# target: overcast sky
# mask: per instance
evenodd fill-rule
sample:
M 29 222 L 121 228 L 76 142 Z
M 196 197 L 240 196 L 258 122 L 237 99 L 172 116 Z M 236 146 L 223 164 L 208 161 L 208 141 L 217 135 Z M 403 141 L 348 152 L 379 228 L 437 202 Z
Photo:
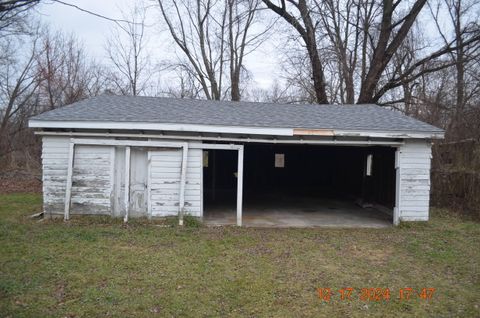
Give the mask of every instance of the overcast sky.
M 83 42 L 89 55 L 98 61 L 108 63 L 104 47 L 106 39 L 115 27 L 115 23 L 106 20 L 56 2 L 43 2 L 38 8 L 42 20 L 54 29 L 75 34 L 79 40 Z M 265 43 L 245 58 L 245 65 L 247 69 L 252 74 L 252 78 L 248 85 L 252 87 L 269 88 L 275 80 L 281 80 L 281 61 L 279 56 L 282 48 L 286 47 L 288 32 L 271 32 Z M 153 65 L 168 60 L 178 60 L 175 55 L 184 57 L 182 53 L 173 42 L 161 19 L 157 1 L 145 1 L 150 7 L 147 11 L 147 34 L 149 38 L 148 46 Z M 126 11 L 142 0 L 62 0 L 69 3 L 110 18 L 118 19 L 122 18 L 122 10 Z M 421 35 L 427 52 L 443 44 L 434 24 L 427 5 L 419 16 L 419 23 L 415 27 L 422 29 Z M 439 22 L 445 33 L 449 34 L 450 25 L 447 11 L 443 11 Z M 161 73 L 161 82 L 171 85 L 173 73 Z M 473 16 L 478 20 L 478 12 L 471 12 Z M 290 30 L 288 26 L 282 20 L 281 25 Z M 405 7 L 411 2 L 406 1 Z
M 59 3 L 47 3 L 40 5 L 38 9 L 44 22 L 56 29 L 73 33 L 83 42 L 89 55 L 99 61 L 107 62 L 104 47 L 105 40 L 115 26 L 114 23 Z M 278 61 L 273 53 L 275 45 L 271 40 L 251 54 L 246 57 L 245 64 L 247 68 L 253 75 L 252 85 L 267 89 L 280 74 L 278 70 Z M 147 11 L 147 30 L 149 38 L 148 45 L 154 64 L 163 60 L 174 57 L 174 54 L 181 54 L 176 48 L 161 22 L 158 5 L 151 1 L 152 8 Z M 129 6 L 133 6 L 135 0 L 63 0 L 66 2 L 77 5 L 82 8 L 111 18 L 120 19 L 122 15 L 121 10 L 126 10 Z

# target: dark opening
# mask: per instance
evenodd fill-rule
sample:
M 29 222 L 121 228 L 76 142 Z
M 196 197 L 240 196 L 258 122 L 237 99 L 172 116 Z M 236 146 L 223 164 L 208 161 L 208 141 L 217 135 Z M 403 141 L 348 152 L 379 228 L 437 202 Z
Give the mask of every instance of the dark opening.
M 297 145 L 262 145 L 250 144 L 245 146 L 244 177 L 244 190 L 246 203 L 262 198 L 269 197 L 300 196 L 304 197 L 311 196 L 346 199 L 362 199 L 363 201 L 380 203 L 390 208 L 394 207 L 395 188 L 394 149 L 385 147 L 352 147 Z M 372 153 L 372 163 L 370 176 L 366 176 L 366 157 Z M 284 157 L 284 167 L 275 167 L 275 155 Z
M 392 210 L 395 204 L 395 148 L 379 146 L 370 147 L 296 145 L 246 144 L 244 155 L 244 212 L 262 209 L 288 208 L 303 207 L 300 211 L 316 210 L 315 204 L 321 205 L 325 202 L 348 202 L 352 205 L 366 207 L 381 205 Z M 215 208 L 230 208 L 230 213 L 234 213 L 237 191 L 236 183 L 237 159 L 237 151 L 208 150 L 208 167 L 204 167 L 204 210 L 206 215 Z M 322 208 L 335 209 L 335 204 L 326 203 Z M 372 161 L 369 168 L 367 161 Z
M 232 208 L 236 206 L 237 186 L 237 180 L 236 176 L 238 163 L 238 155 L 237 151 L 227 150 L 204 150 L 203 167 L 204 203 L 205 209 L 208 214 L 208 207 Z

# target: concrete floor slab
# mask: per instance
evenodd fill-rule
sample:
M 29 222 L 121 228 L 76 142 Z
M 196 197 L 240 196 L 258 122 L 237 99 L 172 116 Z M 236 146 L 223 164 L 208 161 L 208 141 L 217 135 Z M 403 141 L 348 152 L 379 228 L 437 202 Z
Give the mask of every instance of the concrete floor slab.
M 287 199 L 283 198 L 279 200 L 266 200 L 244 205 L 243 215 L 243 225 L 247 227 L 273 227 L 278 228 L 297 227 L 301 228 L 310 227 L 336 227 L 343 228 L 347 227 L 358 228 L 380 228 L 392 226 L 392 217 L 386 213 L 373 208 L 363 208 L 350 201 L 334 199 L 319 199 L 305 198 Z M 207 226 L 236 225 L 236 212 L 235 207 L 223 206 L 207 206 L 204 215 L 204 222 Z

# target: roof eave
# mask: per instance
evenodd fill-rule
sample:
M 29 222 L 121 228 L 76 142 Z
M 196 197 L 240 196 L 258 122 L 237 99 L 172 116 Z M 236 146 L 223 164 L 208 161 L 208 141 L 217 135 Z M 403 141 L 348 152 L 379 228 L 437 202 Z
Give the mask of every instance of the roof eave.
M 369 131 L 342 130 L 334 130 L 335 136 L 350 137 L 378 137 L 410 139 L 410 138 L 427 139 L 444 139 L 444 131 L 382 131 L 378 130 L 374 131 L 373 130 Z
M 31 119 L 29 122 L 29 128 L 64 129 L 75 129 L 136 130 L 167 131 L 195 132 L 206 133 L 237 134 L 285 136 L 314 135 L 318 134 L 325 136 L 326 132 L 329 136 L 354 137 L 394 138 L 399 138 L 440 139 L 444 138 L 444 132 L 434 131 L 393 131 L 371 130 L 320 129 L 272 127 L 238 126 L 229 126 L 194 124 L 168 123 L 132 122 L 92 121 L 56 121 Z M 299 134 L 298 130 L 306 132 Z

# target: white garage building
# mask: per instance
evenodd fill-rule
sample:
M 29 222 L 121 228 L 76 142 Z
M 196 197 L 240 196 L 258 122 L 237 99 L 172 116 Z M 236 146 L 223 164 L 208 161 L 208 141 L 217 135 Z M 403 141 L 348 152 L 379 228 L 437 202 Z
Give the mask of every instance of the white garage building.
M 352 220 L 372 220 L 397 224 L 401 221 L 427 221 L 429 216 L 431 140 L 444 137 L 442 130 L 396 112 L 373 105 L 295 105 L 119 96 L 99 96 L 41 114 L 31 119 L 29 124 L 42 138 L 44 212 L 46 216 L 62 215 L 66 219 L 75 214 L 101 214 L 126 218 L 142 216 L 148 217 L 181 216 L 185 213 L 223 224 L 251 225 L 264 224 L 292 226 L 301 225 L 356 225 Z

